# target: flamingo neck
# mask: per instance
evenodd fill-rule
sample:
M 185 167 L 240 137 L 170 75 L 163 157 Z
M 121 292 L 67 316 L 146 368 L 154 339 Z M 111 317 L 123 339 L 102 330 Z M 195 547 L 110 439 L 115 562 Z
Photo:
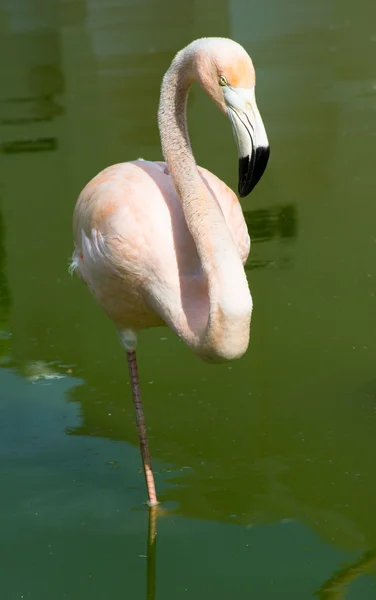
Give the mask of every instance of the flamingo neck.
M 187 126 L 186 113 L 188 93 L 194 79 L 194 55 L 187 48 L 176 56 L 164 77 L 161 90 L 158 120 L 163 154 L 168 166 L 175 188 L 180 198 L 187 225 L 195 243 L 203 271 L 207 281 L 209 300 L 209 313 L 205 329 L 194 339 L 179 332 L 188 345 L 205 359 L 215 361 L 228 360 L 239 357 L 244 353 L 248 346 L 252 301 L 240 256 L 218 203 L 204 183 L 198 171 L 191 147 Z

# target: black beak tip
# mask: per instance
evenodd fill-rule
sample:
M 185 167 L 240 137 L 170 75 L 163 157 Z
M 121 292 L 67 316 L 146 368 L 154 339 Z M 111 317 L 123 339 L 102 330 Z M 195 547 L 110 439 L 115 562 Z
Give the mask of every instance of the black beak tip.
M 239 176 L 238 193 L 241 198 L 246 197 L 254 188 L 260 180 L 265 171 L 270 155 L 270 149 L 268 145 L 264 147 L 259 147 L 252 153 L 252 157 L 248 156 L 239 158 Z
M 248 195 L 249 191 L 250 176 L 251 176 L 253 169 L 252 161 L 250 156 L 239 157 L 239 170 L 238 193 L 241 198 L 242 198 Z

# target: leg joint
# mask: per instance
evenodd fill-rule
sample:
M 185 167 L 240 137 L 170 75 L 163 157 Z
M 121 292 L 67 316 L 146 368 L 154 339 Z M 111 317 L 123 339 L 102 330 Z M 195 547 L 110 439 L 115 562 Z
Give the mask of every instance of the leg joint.
M 127 352 L 132 352 L 136 350 L 137 342 L 137 334 L 131 330 L 121 330 L 123 331 L 118 331 L 120 342 Z

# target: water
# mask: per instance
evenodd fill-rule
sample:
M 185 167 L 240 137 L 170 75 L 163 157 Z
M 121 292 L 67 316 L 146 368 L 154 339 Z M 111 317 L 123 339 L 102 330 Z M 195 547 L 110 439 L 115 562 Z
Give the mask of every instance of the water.
M 369 0 L 358 6 L 348 0 L 339 3 L 266 0 L 261 4 L 239 0 L 167 1 L 1 0 L 0 5 L 0 185 L 0 337 L 1 567 L 2 597 L 8 599 L 168 599 L 248 597 L 275 599 L 369 600 L 375 596 L 376 484 L 374 469 L 376 416 L 375 331 L 376 260 L 374 152 L 376 137 L 376 5 Z M 90 177 L 109 164 L 138 157 L 161 159 L 156 116 L 160 80 L 176 50 L 201 35 L 224 35 L 240 41 L 254 58 L 258 79 L 258 101 L 271 144 L 271 158 L 265 177 L 243 206 L 254 244 L 247 268 L 254 304 L 250 349 L 242 361 L 215 367 L 201 363 L 168 330 L 154 330 L 140 336 L 139 363 L 157 487 L 167 514 L 157 519 L 157 546 L 147 549 L 148 519 L 125 357 L 112 326 L 78 280 L 69 278 L 67 267 L 72 248 L 71 217 L 77 194 Z M 230 125 L 197 88 L 190 99 L 189 124 L 196 159 L 236 189 L 237 161 Z

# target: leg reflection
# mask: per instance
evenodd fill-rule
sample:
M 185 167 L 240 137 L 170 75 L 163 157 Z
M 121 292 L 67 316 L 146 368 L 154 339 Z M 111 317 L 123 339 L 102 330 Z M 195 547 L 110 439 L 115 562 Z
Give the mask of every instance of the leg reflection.
M 324 584 L 316 593 L 316 596 L 321 600 L 345 600 L 345 586 L 349 585 L 354 580 L 364 573 L 367 569 L 376 565 L 376 552 L 374 549 L 363 554 L 359 560 L 338 571 L 328 580 Z
M 155 600 L 156 571 L 156 541 L 157 529 L 156 531 L 158 506 L 150 506 L 149 511 L 148 538 L 147 545 L 147 569 L 146 600 Z

